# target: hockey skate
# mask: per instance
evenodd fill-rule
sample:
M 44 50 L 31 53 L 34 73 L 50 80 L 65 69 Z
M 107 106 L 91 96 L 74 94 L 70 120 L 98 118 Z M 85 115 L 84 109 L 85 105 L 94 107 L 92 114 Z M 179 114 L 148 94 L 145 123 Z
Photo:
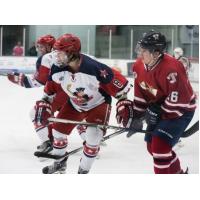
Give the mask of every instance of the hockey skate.
M 79 166 L 78 173 L 79 174 L 88 174 L 89 172 L 90 171 L 84 170 L 80 167 Z
M 52 165 L 44 167 L 42 170 L 42 173 L 45 174 L 64 174 L 66 173 L 67 163 L 66 164 L 68 157 L 65 157 L 63 160 L 59 161 L 55 161 Z
M 50 153 L 53 149 L 53 148 L 52 144 L 50 140 L 43 142 L 41 145 L 37 146 L 37 150 L 41 152 L 48 153 Z M 39 158 L 39 161 L 42 162 L 48 160 L 48 158 Z
M 54 149 L 53 148 L 52 144 L 50 140 L 43 142 L 41 145 L 37 146 L 37 150 L 41 152 L 49 153 L 50 152 Z

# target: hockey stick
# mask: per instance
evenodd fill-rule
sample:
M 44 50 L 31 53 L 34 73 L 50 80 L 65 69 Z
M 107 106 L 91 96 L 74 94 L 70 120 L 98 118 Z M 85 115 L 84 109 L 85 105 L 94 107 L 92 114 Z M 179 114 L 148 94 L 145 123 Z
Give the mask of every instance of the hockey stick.
M 49 118 L 48 120 L 49 122 L 66 123 L 78 125 L 92 126 L 93 127 L 106 128 L 118 130 L 123 130 L 124 132 L 127 131 L 131 131 L 131 129 L 127 128 L 120 127 L 116 126 L 108 125 L 102 125 L 94 123 L 83 122 L 79 121 L 75 121 L 63 119 L 57 118 Z M 192 135 L 198 131 L 199 129 L 199 121 L 197 121 L 197 122 L 190 127 L 190 128 L 183 132 L 182 136 L 180 137 L 184 138 L 188 137 Z M 149 131 L 145 130 L 134 130 L 134 132 L 149 133 L 150 133 Z
M 48 118 L 49 123 L 50 122 L 63 123 L 70 124 L 79 125 L 83 125 L 93 127 L 103 128 L 110 129 L 119 130 L 123 130 L 125 133 L 125 131 L 129 131 L 132 129 L 117 126 L 109 125 L 105 125 L 93 123 L 78 121 L 69 120 L 57 118 Z M 133 130 L 135 131 L 145 133 L 149 133 L 148 131 L 144 130 Z
M 84 147 L 80 147 L 78 148 L 73 150 L 69 152 L 67 152 L 62 156 L 54 155 L 43 152 L 36 151 L 34 154 L 34 156 L 39 157 L 47 158 L 52 159 L 61 159 L 67 157 L 76 153 L 82 150 L 83 148 Z M 103 141 L 105 141 L 111 138 L 121 134 L 121 133 L 125 132 L 124 130 L 121 130 L 117 131 L 111 134 L 104 137 L 103 136 Z
M 185 138 L 191 136 L 192 135 L 199 130 L 199 120 L 195 123 L 188 129 L 182 134 L 181 138 Z
M 62 156 L 53 155 L 46 153 L 37 151 L 33 154 L 37 157 L 41 157 L 53 159 L 59 159 L 63 158 L 67 156 L 69 156 L 78 152 L 81 150 L 82 150 L 83 147 L 80 147 L 72 151 L 66 153 Z M 193 125 L 189 128 L 189 129 L 185 131 L 181 137 L 186 138 L 184 137 L 188 137 L 190 136 L 199 130 L 199 121 L 198 121 Z M 129 130 L 129 129 L 122 128 L 122 129 L 115 132 L 111 134 L 104 137 L 103 138 L 104 142 L 105 141 L 120 134 Z M 95 125 L 97 128 L 97 124 L 93 124 L 92 122 L 93 127 Z M 147 131 L 144 131 L 143 132 L 147 133 L 151 133 Z M 143 131 L 141 130 L 137 132 L 141 132 Z M 83 123 L 85 124 L 84 121 Z M 91 124 L 90 122 L 89 124 Z

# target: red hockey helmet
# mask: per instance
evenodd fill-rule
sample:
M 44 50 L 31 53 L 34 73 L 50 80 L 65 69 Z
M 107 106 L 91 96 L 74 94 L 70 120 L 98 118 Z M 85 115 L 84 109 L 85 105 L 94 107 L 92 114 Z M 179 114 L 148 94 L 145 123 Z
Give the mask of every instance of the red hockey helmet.
M 72 34 L 65 34 L 63 35 L 57 39 L 55 43 L 54 44 L 53 48 L 56 50 L 64 51 L 68 54 L 79 54 L 81 49 L 81 43 L 80 39 L 76 36 Z
M 56 40 L 55 37 L 49 34 L 47 35 L 42 36 L 37 40 L 37 44 L 45 45 L 49 45 L 49 46 L 53 47 L 54 44 Z

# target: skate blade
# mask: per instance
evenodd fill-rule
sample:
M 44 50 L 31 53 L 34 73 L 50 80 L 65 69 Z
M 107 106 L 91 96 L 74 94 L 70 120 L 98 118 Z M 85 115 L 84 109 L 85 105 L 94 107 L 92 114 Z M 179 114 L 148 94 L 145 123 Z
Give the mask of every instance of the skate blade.
M 66 171 L 55 171 L 57 172 L 53 173 L 54 174 L 66 174 Z

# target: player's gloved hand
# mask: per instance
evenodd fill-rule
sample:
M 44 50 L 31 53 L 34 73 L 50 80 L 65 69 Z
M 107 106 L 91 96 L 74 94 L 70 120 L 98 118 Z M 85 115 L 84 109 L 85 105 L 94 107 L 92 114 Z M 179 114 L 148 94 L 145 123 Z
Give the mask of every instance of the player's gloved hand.
M 132 101 L 131 101 L 127 99 L 122 99 L 124 100 L 119 100 L 116 105 L 116 119 L 118 124 L 122 124 L 124 127 L 129 128 L 131 124 L 133 117 L 133 106 Z
M 132 136 L 134 134 L 140 131 L 140 129 L 141 131 L 143 127 L 143 123 L 144 117 L 139 117 L 141 118 L 134 118 L 131 123 L 130 128 L 129 126 L 130 129 L 127 134 L 127 136 L 128 138 Z
M 52 116 L 53 112 L 52 114 L 52 107 L 50 103 L 44 100 L 39 100 L 38 102 L 37 100 L 35 107 L 34 106 L 36 113 L 35 112 L 35 117 L 34 121 L 36 126 L 42 126 L 40 125 L 46 126 L 48 123 L 48 118 Z
M 147 124 L 148 125 L 152 126 L 156 126 L 158 122 L 160 119 L 161 113 L 161 109 L 159 105 L 157 104 L 153 104 L 149 106 L 146 110 L 145 117 L 144 117 Z
M 14 83 L 19 85 L 22 86 L 24 85 L 25 74 L 21 73 L 13 72 L 15 73 L 9 74 L 7 75 L 9 80 Z

